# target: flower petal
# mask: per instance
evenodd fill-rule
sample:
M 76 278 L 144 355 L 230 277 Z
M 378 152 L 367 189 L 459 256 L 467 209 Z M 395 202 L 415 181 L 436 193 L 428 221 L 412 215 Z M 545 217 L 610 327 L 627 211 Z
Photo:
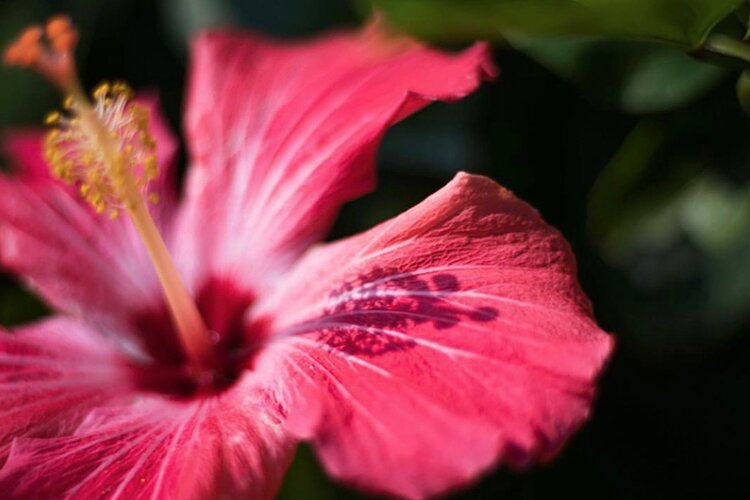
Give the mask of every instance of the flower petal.
M 180 402 L 154 398 L 144 398 L 129 407 L 93 411 L 72 436 L 49 439 L 24 439 L 16 441 L 6 464 L 0 472 L 0 489 L 13 498 L 37 497 L 42 498 L 176 498 L 180 499 L 221 498 L 273 498 L 293 455 L 294 443 L 284 436 L 278 419 L 271 418 L 265 406 L 253 397 L 246 384 L 241 385 L 225 394 L 196 401 Z
M 127 217 L 114 221 L 96 214 L 71 188 L 52 178 L 42 157 L 43 132 L 26 131 L 8 134 L 5 138 L 4 148 L 15 168 L 14 175 L 0 174 L 0 266 L 18 275 L 55 309 L 87 318 L 90 323 L 100 326 L 103 331 L 126 332 L 131 311 L 141 308 L 160 296 L 159 285 L 144 249 Z M 168 230 L 174 194 L 172 165 L 177 145 L 156 111 L 153 97 L 143 101 L 153 111 L 152 131 L 159 139 L 159 159 L 165 173 L 154 187 L 164 202 L 153 209 L 155 217 L 164 230 Z
M 387 127 L 434 100 L 455 100 L 467 95 L 494 72 L 485 45 L 479 44 L 459 54 L 441 53 L 402 38 L 390 38 L 371 27 L 363 32 L 337 34 L 302 43 L 284 43 L 233 32 L 215 32 L 202 35 L 194 42 L 186 127 L 194 165 L 190 172 L 178 256 L 195 283 L 210 275 L 241 275 L 246 288 L 259 294 L 309 246 L 327 231 L 340 205 L 369 191 L 374 185 L 374 155 Z
M 578 286 L 573 254 L 560 234 L 543 222 L 536 211 L 487 178 L 460 174 L 449 185 L 408 212 L 361 235 L 311 251 L 286 278 L 277 294 L 257 306 L 256 319 L 265 318 L 277 335 L 270 347 L 287 366 L 286 389 L 280 397 L 289 408 L 288 424 L 298 436 L 311 438 L 327 469 L 336 476 L 367 489 L 413 498 L 429 496 L 467 482 L 498 460 L 518 466 L 553 455 L 589 415 L 595 381 L 612 349 L 612 339 L 596 327 L 588 301 Z
M 129 386 L 125 364 L 112 346 L 81 323 L 67 318 L 57 317 L 10 332 L 0 329 L 0 464 L 4 462 L 11 440 L 19 436 L 38 437 L 53 436 L 73 430 L 89 410 L 117 396 Z

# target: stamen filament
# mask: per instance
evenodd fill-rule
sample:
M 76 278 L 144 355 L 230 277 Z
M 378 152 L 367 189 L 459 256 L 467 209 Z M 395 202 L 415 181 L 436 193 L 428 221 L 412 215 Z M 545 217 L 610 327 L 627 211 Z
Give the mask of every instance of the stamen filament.
M 192 297 L 182 281 L 166 246 L 143 200 L 139 197 L 138 202 L 132 207 L 128 207 L 128 212 L 145 245 L 161 284 L 169 309 L 174 324 L 187 355 L 196 370 L 200 371 L 213 365 L 214 359 L 214 345 L 209 336 L 209 331 L 202 318 Z
M 195 371 L 200 372 L 212 366 L 214 346 L 209 332 L 192 297 L 181 279 L 167 247 L 138 189 L 132 173 L 122 165 L 124 159 L 118 150 L 110 134 L 98 119 L 88 99 L 76 80 L 67 90 L 76 106 L 83 128 L 87 128 L 94 136 L 98 137 L 111 172 L 116 172 L 122 180 L 122 195 L 125 208 L 139 234 L 153 265 L 163 291 L 171 317 L 187 356 Z
M 194 301 L 182 280 L 146 204 L 142 191 L 144 186 L 156 176 L 156 144 L 149 134 L 147 113 L 135 104 L 128 108 L 129 89 L 123 84 L 101 85 L 95 92 L 96 108 L 92 104 L 77 79 L 73 54 L 79 34 L 66 16 L 58 16 L 49 20 L 45 28 L 34 26 L 28 29 L 9 46 L 4 54 L 5 64 L 32 68 L 47 78 L 67 95 L 64 113 L 52 113 L 47 120 L 49 125 L 62 124 L 49 134 L 46 154 L 55 175 L 68 182 L 77 183 L 82 196 L 100 213 L 109 207 L 111 217 L 116 218 L 122 208 L 130 217 L 144 244 L 159 280 L 173 322 L 194 374 L 199 376 L 215 367 L 214 343 Z M 99 115 L 109 112 L 109 119 Z

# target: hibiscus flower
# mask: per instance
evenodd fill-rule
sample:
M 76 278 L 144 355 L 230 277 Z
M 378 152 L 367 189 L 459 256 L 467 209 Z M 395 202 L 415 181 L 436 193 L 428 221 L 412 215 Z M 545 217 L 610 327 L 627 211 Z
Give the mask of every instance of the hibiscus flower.
M 28 29 L 5 53 L 7 63 L 35 68 L 68 94 L 63 111 L 49 116 L 52 132 L 18 131 L 7 134 L 4 147 L 16 170 L 0 176 L 0 264 L 46 301 L 53 316 L 0 334 L 0 492 L 12 498 L 265 498 L 275 495 L 300 439 L 310 442 L 329 475 L 363 489 L 411 498 L 430 496 L 463 485 L 499 462 L 516 467 L 552 457 L 589 415 L 596 379 L 612 349 L 612 340 L 595 325 L 590 304 L 577 283 L 574 259 L 568 244 L 533 209 L 488 178 L 463 173 L 414 208 L 362 234 L 332 243 L 319 244 L 342 204 L 373 189 L 375 153 L 387 127 L 433 101 L 462 98 L 495 73 L 483 44 L 452 55 L 373 29 L 332 34 L 304 42 L 281 42 L 238 32 L 218 31 L 200 35 L 193 43 L 185 126 L 191 162 L 183 196 L 177 195 L 173 167 L 176 144 L 151 100 L 134 101 L 124 84 L 102 85 L 88 99 L 77 84 L 72 56 L 77 34 L 65 18 L 54 18 L 45 26 Z

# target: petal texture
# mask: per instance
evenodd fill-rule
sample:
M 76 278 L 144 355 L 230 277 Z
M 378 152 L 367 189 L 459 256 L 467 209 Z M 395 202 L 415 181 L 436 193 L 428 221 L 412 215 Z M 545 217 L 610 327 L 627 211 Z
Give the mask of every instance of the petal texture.
M 109 343 L 78 321 L 57 317 L 10 332 L 0 330 L 0 464 L 4 462 L 12 439 L 20 436 L 33 437 L 48 437 L 72 431 L 92 408 L 106 403 L 128 388 L 128 375 L 123 360 Z
M 460 174 L 449 185 L 408 212 L 361 235 L 315 249 L 303 258 L 275 295 L 257 307 L 256 318 L 268 318 L 277 336 L 271 349 L 285 357 L 286 389 L 279 397 L 289 409 L 288 424 L 298 436 L 311 438 L 326 467 L 333 475 L 367 489 L 418 499 L 464 484 L 498 460 L 518 466 L 553 455 L 589 415 L 595 381 L 612 348 L 612 339 L 593 322 L 590 306 L 577 283 L 574 259 L 562 236 L 543 222 L 533 209 L 487 178 Z
M 262 294 L 268 285 L 328 229 L 340 205 L 371 190 L 374 185 L 374 153 L 387 127 L 433 100 L 456 100 L 473 91 L 493 71 L 485 45 L 481 44 L 455 55 L 438 52 L 407 40 L 389 38 L 373 27 L 360 33 L 331 35 L 306 43 L 284 43 L 238 33 L 218 32 L 205 34 L 194 42 L 186 127 L 194 165 L 190 173 L 178 255 L 195 283 L 211 275 L 242 275 L 247 289 Z
M 39 131 L 22 131 L 6 135 L 3 147 L 14 168 L 13 175 L 0 173 L 0 266 L 17 275 L 55 309 L 85 318 L 102 331 L 128 334 L 130 314 L 160 296 L 159 285 L 143 247 L 127 217 L 114 221 L 96 214 L 71 188 L 52 178 L 42 156 L 43 133 Z M 158 141 L 159 160 L 164 173 L 154 187 L 164 202 L 153 209 L 155 217 L 165 231 L 169 232 L 169 218 L 173 213 L 174 188 L 172 166 L 177 144 L 156 111 L 155 98 L 147 98 L 144 103 L 152 109 L 152 130 Z M 130 332 L 133 339 L 138 335 Z
M 293 455 L 294 445 L 283 433 L 278 418 L 271 417 L 265 406 L 255 397 L 258 393 L 241 381 L 237 387 L 222 395 L 195 401 L 181 402 L 145 397 L 126 407 L 97 410 L 91 413 L 73 435 L 51 439 L 20 439 L 15 441 L 6 465 L 0 471 L 0 490 L 14 498 L 108 498 L 134 499 L 273 498 Z

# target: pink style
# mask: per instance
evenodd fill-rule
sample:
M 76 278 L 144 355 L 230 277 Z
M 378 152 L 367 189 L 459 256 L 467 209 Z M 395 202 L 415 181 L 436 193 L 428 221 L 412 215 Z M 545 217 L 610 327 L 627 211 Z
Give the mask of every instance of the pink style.
M 434 101 L 454 101 L 467 95 L 495 73 L 486 45 L 478 44 L 458 54 L 443 53 L 372 27 L 356 33 L 335 33 L 305 42 L 281 42 L 237 32 L 212 32 L 193 42 L 185 125 L 190 163 L 184 193 L 177 193 L 174 163 L 177 144 L 157 112 L 156 99 L 126 100 L 126 91 L 97 90 L 93 104 L 71 87 L 73 32 L 60 20 L 45 33 L 38 27 L 10 49 L 5 61 L 35 68 L 74 96 L 66 116 L 50 118 L 64 130 L 46 138 L 40 130 L 7 133 L 4 146 L 15 170 L 0 175 L 0 266 L 17 276 L 55 311 L 50 317 L 10 331 L 0 329 L 0 491 L 11 498 L 267 498 L 275 495 L 300 439 L 310 442 L 329 475 L 364 490 L 409 498 L 429 497 L 465 485 L 498 463 L 518 468 L 554 456 L 589 416 L 597 379 L 610 354 L 614 341 L 595 324 L 590 304 L 577 283 L 575 260 L 567 243 L 535 210 L 489 179 L 463 173 L 414 208 L 364 233 L 333 243 L 320 243 L 343 204 L 374 189 L 376 149 L 388 127 Z M 132 129 L 142 134 L 119 142 L 102 136 L 103 153 L 84 141 L 98 126 L 116 138 Z M 144 167 L 119 182 L 113 172 L 126 156 Z M 65 156 L 75 148 L 87 170 Z M 141 194 L 159 203 L 141 204 Z

